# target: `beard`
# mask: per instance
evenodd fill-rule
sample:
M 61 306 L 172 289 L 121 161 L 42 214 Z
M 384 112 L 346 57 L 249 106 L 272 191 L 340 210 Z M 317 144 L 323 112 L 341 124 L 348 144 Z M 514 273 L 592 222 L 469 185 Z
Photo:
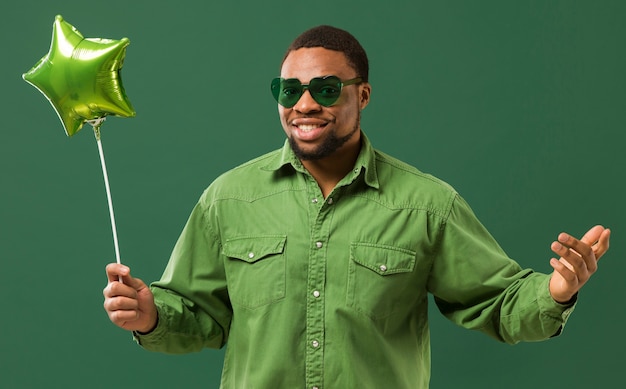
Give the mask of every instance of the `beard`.
M 330 156 L 343 146 L 360 128 L 360 113 L 352 130 L 346 135 L 338 138 L 334 132 L 329 133 L 322 143 L 315 149 L 311 151 L 306 151 L 301 148 L 293 138 L 292 136 L 288 137 L 289 143 L 294 153 L 301 161 L 306 161 L 319 160 Z

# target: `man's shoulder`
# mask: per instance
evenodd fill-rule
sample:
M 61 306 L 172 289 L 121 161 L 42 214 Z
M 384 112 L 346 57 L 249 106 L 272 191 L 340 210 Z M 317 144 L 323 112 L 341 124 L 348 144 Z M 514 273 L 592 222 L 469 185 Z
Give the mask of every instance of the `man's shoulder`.
M 280 148 L 257 157 L 241 164 L 223 173 L 214 180 L 205 191 L 205 196 L 209 194 L 219 197 L 247 196 L 244 194 L 251 191 L 256 192 L 270 189 L 265 186 L 267 186 L 268 178 L 274 173 L 270 166 L 275 164 L 276 160 L 280 158 L 281 152 Z
M 282 151 L 282 149 L 276 149 L 252 159 L 239 165 L 224 173 L 221 177 L 230 178 L 230 176 L 244 174 L 248 174 L 251 172 L 255 172 L 260 169 L 263 170 L 269 163 L 277 158 L 279 158 Z
M 453 203 L 458 194 L 453 187 L 444 181 L 430 174 L 424 173 L 417 168 L 407 163 L 380 151 L 375 150 L 377 177 L 380 189 L 371 194 L 380 202 L 391 208 L 400 208 L 425 210 L 445 218 L 449 213 Z
M 261 155 L 245 162 L 224 172 L 213 181 L 215 182 L 239 180 L 249 175 L 255 176 L 259 174 L 259 171 L 268 171 L 262 168 L 266 167 L 271 161 L 273 161 L 280 156 L 281 149 L 277 149 Z
M 446 182 L 430 174 L 423 172 L 416 167 L 381 151 L 375 149 L 376 164 L 380 180 L 385 181 L 380 184 L 399 183 L 405 186 L 410 186 L 415 185 L 421 187 L 427 186 L 430 189 L 445 192 L 456 193 L 453 187 Z

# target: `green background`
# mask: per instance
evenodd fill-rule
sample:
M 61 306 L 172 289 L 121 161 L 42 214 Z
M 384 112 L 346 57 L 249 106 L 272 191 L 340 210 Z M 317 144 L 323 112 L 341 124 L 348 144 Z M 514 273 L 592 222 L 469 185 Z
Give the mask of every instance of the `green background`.
M 549 272 L 550 244 L 561 230 L 580 235 L 597 222 L 613 228 L 613 247 L 601 262 L 600 270 L 584 289 L 578 306 L 562 337 L 539 344 L 502 345 L 480 334 L 455 327 L 432 308 L 433 388 L 607 388 L 622 380 L 624 365 L 625 285 L 624 234 L 626 74 L 626 1 L 323 1 L 212 1 L 82 1 L 2 2 L 0 81 L 0 220 L 1 274 L 0 386 L 10 388 L 157 388 L 162 387 L 217 388 L 224 351 L 206 350 L 194 355 L 172 356 L 146 352 L 133 343 L 129 334 L 111 324 L 102 308 L 105 264 L 115 260 L 105 193 L 96 144 L 89 125 L 69 139 L 48 101 L 20 77 L 48 51 L 55 14 L 60 14 L 86 37 L 131 38 L 122 75 L 125 89 L 138 114 L 134 119 L 109 118 L 102 129 L 123 261 L 147 282 L 159 278 L 176 238 L 201 191 L 221 172 L 282 145 L 284 136 L 268 86 L 290 41 L 302 31 L 317 24 L 331 24 L 350 30 L 367 49 L 371 64 L 372 101 L 363 115 L 363 127 L 375 146 L 453 184 L 508 253 L 526 267 Z

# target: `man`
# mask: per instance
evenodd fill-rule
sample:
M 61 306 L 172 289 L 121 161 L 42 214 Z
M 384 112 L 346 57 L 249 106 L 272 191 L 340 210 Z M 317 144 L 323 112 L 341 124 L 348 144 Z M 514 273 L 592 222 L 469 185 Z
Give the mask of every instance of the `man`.
M 508 257 L 479 222 L 463 199 L 448 185 L 372 148 L 360 127 L 360 111 L 368 105 L 371 93 L 366 53 L 356 39 L 345 31 L 322 25 L 305 32 L 290 45 L 282 64 L 280 77 L 272 82 L 272 92 L 277 100 L 280 119 L 287 136 L 284 147 L 238 167 L 218 178 L 202 195 L 176 245 L 162 279 L 149 288 L 140 280 L 131 276 L 128 267 L 114 264 L 107 266 L 108 284 L 104 291 L 106 312 L 116 325 L 134 331 L 137 341 L 146 349 L 175 353 L 198 351 L 205 347 L 227 347 L 222 378 L 222 388 L 428 388 L 430 369 L 427 293 L 432 293 L 442 313 L 459 325 L 481 331 L 506 343 L 546 339 L 559 334 L 575 302 L 578 291 L 596 270 L 598 259 L 608 250 L 610 230 L 596 225 L 579 240 L 563 232 L 551 247 L 559 258 L 550 260 L 555 273 L 546 275 L 523 269 Z

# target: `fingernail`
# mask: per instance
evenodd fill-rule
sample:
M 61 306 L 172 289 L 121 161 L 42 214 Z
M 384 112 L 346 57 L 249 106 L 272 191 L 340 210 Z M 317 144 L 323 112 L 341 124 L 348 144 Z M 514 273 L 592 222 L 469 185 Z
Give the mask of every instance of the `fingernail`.
M 555 250 L 559 250 L 563 248 L 563 246 L 558 242 L 554 242 L 552 246 L 552 249 Z
M 564 243 L 568 241 L 569 237 L 570 236 L 564 233 L 560 233 L 562 234 L 559 234 L 558 239 L 559 241 Z

